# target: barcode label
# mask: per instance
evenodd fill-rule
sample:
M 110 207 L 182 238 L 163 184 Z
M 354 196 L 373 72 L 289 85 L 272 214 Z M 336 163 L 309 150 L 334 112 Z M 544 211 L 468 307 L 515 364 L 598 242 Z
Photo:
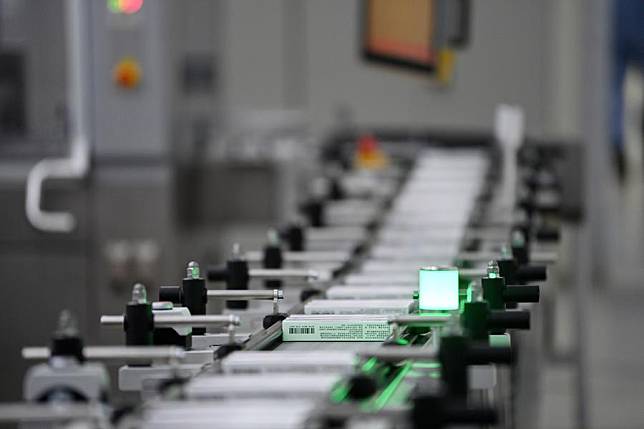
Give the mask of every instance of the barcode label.
M 305 321 L 287 318 L 282 324 L 283 334 L 283 341 L 383 341 L 391 335 L 391 328 L 386 319 L 380 320 L 362 320 L 358 319 L 354 320 Z
M 315 327 L 289 327 L 288 332 L 290 334 L 315 334 Z

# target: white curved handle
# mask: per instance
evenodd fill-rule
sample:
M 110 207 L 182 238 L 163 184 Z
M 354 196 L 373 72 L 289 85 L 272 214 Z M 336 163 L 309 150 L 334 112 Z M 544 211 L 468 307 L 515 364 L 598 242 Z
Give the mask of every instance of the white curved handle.
M 69 179 L 83 178 L 87 174 L 89 167 L 89 144 L 88 101 L 89 57 L 87 47 L 89 32 L 89 2 L 82 0 L 66 0 L 66 25 L 68 98 L 70 107 L 70 133 L 71 137 L 69 158 L 42 159 L 32 169 L 27 177 L 25 208 L 27 219 L 34 228 L 47 232 L 70 232 L 76 227 L 76 221 L 72 213 L 62 212 L 49 212 L 42 210 L 41 205 L 43 181 L 54 178 Z

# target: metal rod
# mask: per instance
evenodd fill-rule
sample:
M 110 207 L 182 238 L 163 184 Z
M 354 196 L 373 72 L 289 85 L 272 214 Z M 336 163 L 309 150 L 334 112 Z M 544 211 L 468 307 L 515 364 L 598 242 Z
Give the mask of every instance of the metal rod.
M 172 346 L 88 346 L 83 348 L 83 354 L 87 360 L 112 361 L 134 361 L 138 360 L 142 361 L 161 360 L 167 361 L 184 360 L 186 351 L 179 347 Z M 47 360 L 50 356 L 50 349 L 45 347 L 27 347 L 22 349 L 22 357 L 27 360 Z
M 275 289 L 273 290 L 208 290 L 206 295 L 210 298 L 229 300 L 275 300 L 284 299 L 284 295 L 283 290 Z
M 480 251 L 476 252 L 462 252 L 458 254 L 455 259 L 476 262 L 483 262 L 499 258 L 501 256 L 501 252 L 491 251 Z M 530 251 L 530 261 L 537 263 L 556 263 L 558 254 L 554 251 Z
M 280 280 L 281 279 L 298 279 L 313 280 L 319 278 L 319 274 L 316 270 L 300 269 L 249 269 L 249 274 L 251 278 L 262 279 Z
M 381 347 L 376 349 L 359 351 L 356 353 L 362 358 L 369 358 L 373 357 L 387 361 L 398 361 L 410 359 L 413 360 L 432 360 L 437 358 L 437 352 L 435 348 L 431 347 Z
M 286 251 L 281 254 L 284 261 L 289 262 L 309 263 L 320 262 L 320 263 L 327 262 L 331 263 L 336 262 L 343 262 L 350 258 L 350 253 L 345 251 L 314 251 L 294 252 Z M 245 254 L 246 260 L 250 262 L 259 262 L 263 260 L 263 253 L 260 251 L 250 251 Z
M 444 315 L 433 315 L 429 316 L 415 315 L 404 315 L 394 316 L 388 319 L 388 323 L 393 324 L 400 326 L 421 325 L 421 326 L 436 325 L 440 325 L 446 323 L 450 318 L 452 314 L 446 314 Z
M 59 422 L 75 420 L 91 420 L 96 421 L 108 419 L 102 406 L 94 404 L 54 404 L 6 403 L 0 405 L 0 422 L 38 422 L 42 421 L 51 422 Z
M 471 269 L 460 269 L 458 270 L 459 274 L 460 277 L 470 279 L 482 278 L 487 276 L 487 269 L 485 268 L 475 268 Z
M 311 241 L 356 241 L 364 239 L 366 235 L 365 229 L 361 227 L 329 227 L 325 228 L 309 228 L 305 231 L 307 239 Z
M 239 316 L 233 315 L 200 315 L 184 316 L 158 315 L 154 315 L 154 324 L 158 327 L 171 327 L 181 325 L 195 326 L 216 325 L 240 325 L 240 320 Z M 120 315 L 116 316 L 101 316 L 100 323 L 107 326 L 122 326 L 124 321 L 124 316 Z

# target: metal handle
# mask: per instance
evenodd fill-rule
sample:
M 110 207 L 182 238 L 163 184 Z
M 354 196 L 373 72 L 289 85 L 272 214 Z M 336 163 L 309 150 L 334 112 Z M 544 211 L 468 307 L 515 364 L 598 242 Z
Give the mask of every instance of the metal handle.
M 76 227 L 76 220 L 72 214 L 67 212 L 46 212 L 41 207 L 43 181 L 53 178 L 71 179 L 82 178 L 87 174 L 89 167 L 89 126 L 88 115 L 89 109 L 87 97 L 88 93 L 89 57 L 87 48 L 88 38 L 89 1 L 81 0 L 67 0 L 66 6 L 67 20 L 67 70 L 68 94 L 71 116 L 70 131 L 71 137 L 69 158 L 44 159 L 37 163 L 29 173 L 26 184 L 25 212 L 28 220 L 34 228 L 47 232 L 70 232 Z

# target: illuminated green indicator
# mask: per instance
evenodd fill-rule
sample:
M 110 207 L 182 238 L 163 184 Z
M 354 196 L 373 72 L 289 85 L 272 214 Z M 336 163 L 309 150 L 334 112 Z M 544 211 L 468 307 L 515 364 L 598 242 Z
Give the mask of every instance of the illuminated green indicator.
M 458 269 L 454 267 L 428 267 L 419 269 L 419 310 L 457 310 L 459 307 L 459 284 Z
M 377 411 L 384 408 L 392 396 L 399 386 L 402 381 L 412 368 L 412 363 L 408 362 L 403 367 L 395 377 L 390 383 L 379 395 L 376 399 L 374 404 Z

